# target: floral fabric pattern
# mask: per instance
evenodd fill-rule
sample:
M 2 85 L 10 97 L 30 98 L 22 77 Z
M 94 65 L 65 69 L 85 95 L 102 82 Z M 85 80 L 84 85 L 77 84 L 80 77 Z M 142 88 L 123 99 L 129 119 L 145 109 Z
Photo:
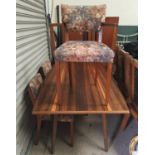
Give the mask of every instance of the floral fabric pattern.
M 43 70 L 44 75 L 46 76 L 47 74 L 51 69 L 52 68 L 50 60 L 47 61 L 41 66 Z
M 98 42 L 92 41 L 67 41 L 58 48 L 56 49 L 55 54 L 55 59 L 59 61 L 77 62 L 113 62 L 114 54 L 113 50 L 111 49 L 106 45 L 102 43 L 100 45 Z
M 37 97 L 38 96 L 40 87 L 43 81 L 41 76 L 40 73 L 37 73 L 31 81 L 30 80 L 29 86 L 34 96 Z
M 62 4 L 61 8 L 62 16 L 62 21 L 66 26 L 68 30 L 77 31 L 83 31 L 98 30 L 98 29 L 101 24 L 101 22 L 105 22 L 106 9 L 106 5 L 104 4 L 105 5 L 88 6 L 74 6 L 66 5 Z

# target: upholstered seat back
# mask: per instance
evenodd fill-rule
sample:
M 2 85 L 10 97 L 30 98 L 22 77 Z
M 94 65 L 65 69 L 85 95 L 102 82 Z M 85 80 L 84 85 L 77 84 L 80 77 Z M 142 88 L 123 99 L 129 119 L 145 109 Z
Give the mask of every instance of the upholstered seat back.
M 46 76 L 51 69 L 52 68 L 50 60 L 48 60 L 40 67 L 42 67 L 43 73 L 45 77 L 46 77 Z
M 42 77 L 41 77 L 40 73 L 37 73 L 30 82 L 29 85 L 29 94 L 32 102 L 34 105 L 34 102 L 36 99 L 39 93 L 40 88 L 42 83 L 43 83 Z
M 105 5 L 87 6 L 78 6 L 64 5 L 64 3 L 61 7 L 62 17 L 62 21 L 65 25 L 68 30 L 73 31 L 87 31 L 98 30 L 98 29 L 101 24 L 101 22 L 105 22 L 106 9 L 106 5 L 104 4 Z

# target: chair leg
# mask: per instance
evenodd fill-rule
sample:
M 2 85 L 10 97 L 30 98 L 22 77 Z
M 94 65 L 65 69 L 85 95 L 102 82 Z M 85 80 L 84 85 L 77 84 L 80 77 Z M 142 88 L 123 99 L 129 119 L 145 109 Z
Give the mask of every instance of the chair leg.
M 121 124 L 118 130 L 118 133 L 116 134 L 118 134 L 125 129 L 129 120 L 130 116 L 129 114 L 125 114 L 123 117 L 123 121 L 122 119 Z
M 108 146 L 109 148 L 108 143 L 108 134 L 107 123 L 107 119 L 106 114 L 103 114 L 102 117 L 102 126 L 103 132 L 104 142 L 105 150 L 107 153 L 108 150 Z
M 53 154 L 55 150 L 55 146 L 56 138 L 57 130 L 58 116 L 56 115 L 54 115 L 53 120 L 53 126 L 52 135 L 51 148 L 52 148 L 51 151 Z
M 74 119 L 70 124 L 70 144 L 73 148 L 74 144 Z
M 40 136 L 40 132 L 41 124 L 42 119 L 41 121 L 41 116 L 37 116 L 37 125 L 36 134 L 35 141 L 35 145 L 38 145 Z
M 60 62 L 56 62 L 56 78 L 57 76 L 56 81 L 57 92 L 58 98 L 58 102 L 60 105 L 61 99 L 61 79 L 60 66 Z
M 97 63 L 94 63 L 95 67 L 93 68 L 95 69 L 94 80 L 95 85 L 97 85 L 98 72 L 98 67 Z
M 112 63 L 108 63 L 107 70 L 106 84 L 106 88 L 105 101 L 105 102 L 106 107 L 109 101 L 110 95 L 110 93 L 111 82 L 112 74 Z
M 72 63 L 68 62 L 68 66 L 69 78 L 70 87 L 72 87 L 72 68 L 71 70 L 72 66 L 71 68 L 71 64 Z

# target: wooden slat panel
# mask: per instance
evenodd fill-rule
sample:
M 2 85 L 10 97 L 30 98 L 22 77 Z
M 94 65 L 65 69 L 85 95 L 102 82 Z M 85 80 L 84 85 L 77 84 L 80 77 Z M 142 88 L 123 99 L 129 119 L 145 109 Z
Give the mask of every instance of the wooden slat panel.
M 104 26 L 103 31 L 103 43 L 104 43 L 110 47 L 113 48 L 113 43 L 116 43 L 117 39 L 117 36 L 118 28 L 117 28 L 110 26 Z M 119 20 L 119 17 L 106 17 L 106 23 L 109 23 L 118 24 Z

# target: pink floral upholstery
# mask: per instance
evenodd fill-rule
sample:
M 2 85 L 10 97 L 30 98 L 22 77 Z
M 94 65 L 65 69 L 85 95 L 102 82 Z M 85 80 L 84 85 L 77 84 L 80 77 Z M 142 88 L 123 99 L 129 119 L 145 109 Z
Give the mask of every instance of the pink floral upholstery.
M 30 80 L 29 86 L 31 90 L 34 97 L 37 97 L 38 96 L 40 87 L 43 81 L 41 76 L 40 73 L 37 73 L 31 81 Z
M 113 50 L 110 49 L 107 45 L 103 44 L 99 44 L 98 42 L 92 41 L 67 41 L 58 48 L 56 49 L 55 54 L 55 59 L 59 61 L 83 62 L 113 62 L 114 54 Z
M 48 75 L 47 74 L 51 69 L 52 68 L 50 60 L 48 60 L 40 67 L 42 67 L 44 76 Z
M 77 31 L 85 31 L 94 30 L 98 30 L 98 28 L 101 24 L 101 22 L 105 22 L 106 7 L 105 3 L 104 5 L 88 6 L 78 6 L 62 5 L 61 10 L 62 8 L 62 22 L 65 23 L 66 26 L 68 30 Z

